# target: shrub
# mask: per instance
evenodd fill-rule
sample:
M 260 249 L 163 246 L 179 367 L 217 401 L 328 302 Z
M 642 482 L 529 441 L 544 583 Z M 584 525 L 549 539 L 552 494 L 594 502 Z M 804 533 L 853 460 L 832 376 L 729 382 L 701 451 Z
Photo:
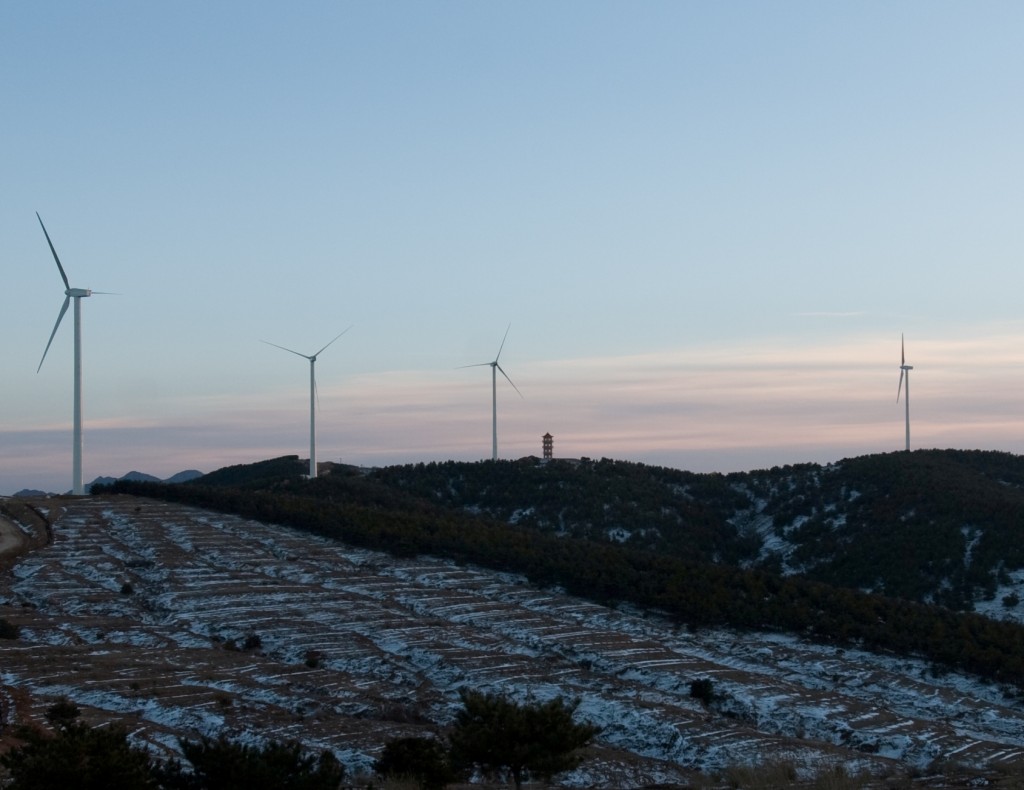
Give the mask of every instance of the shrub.
M 714 691 L 712 679 L 703 678 L 691 681 L 690 686 L 690 697 L 700 700 L 705 706 L 710 705 L 714 698 Z
M 180 744 L 186 759 L 191 765 L 191 773 L 175 760 L 160 770 L 161 787 L 167 790 L 192 790 L 197 787 L 206 790 L 235 790 L 240 787 L 249 790 L 337 790 L 344 776 L 344 768 L 330 752 L 325 751 L 317 756 L 306 754 L 298 742 L 279 743 L 273 740 L 262 748 L 233 742 L 222 736 L 216 740 L 205 737 L 198 741 L 181 740 Z
M 62 697 L 59 701 L 48 708 L 45 713 L 45 718 L 52 727 L 59 732 L 67 730 L 77 724 L 81 712 L 79 707 L 72 701 L 66 697 Z
M 790 761 L 784 760 L 756 766 L 731 766 L 725 770 L 723 777 L 728 787 L 749 790 L 773 790 L 793 786 L 797 777 L 795 765 Z
M 19 638 L 20 630 L 18 626 L 1 617 L 0 620 L 0 638 L 13 640 Z
M 119 790 L 155 790 L 158 786 L 147 751 L 129 744 L 126 730 L 119 726 L 91 728 L 78 720 L 79 709 L 73 702 L 63 699 L 46 711 L 46 718 L 54 729 L 51 734 L 35 727 L 18 727 L 14 733 L 23 743 L 0 757 L 0 764 L 8 770 L 7 790 L 104 790 L 115 787 Z
M 387 743 L 381 756 L 374 766 L 375 771 L 382 776 L 392 778 L 409 778 L 415 781 L 421 790 L 439 790 L 457 778 L 457 774 L 452 765 L 448 751 L 443 744 L 433 738 L 407 737 L 393 740 Z

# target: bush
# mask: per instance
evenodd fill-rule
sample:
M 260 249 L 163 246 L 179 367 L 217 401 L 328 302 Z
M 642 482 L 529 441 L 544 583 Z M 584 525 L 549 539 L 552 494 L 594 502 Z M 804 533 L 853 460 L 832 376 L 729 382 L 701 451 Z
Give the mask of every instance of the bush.
M 77 706 L 65 699 L 48 709 L 45 716 L 55 731 L 48 732 L 36 727 L 18 727 L 14 734 L 24 743 L 0 757 L 0 764 L 8 770 L 9 782 L 3 786 L 10 790 L 104 790 L 115 787 L 119 790 L 155 790 L 158 786 L 150 759 L 145 750 L 129 745 L 125 728 L 118 726 L 91 728 L 78 720 L 79 712 Z
M 0 756 L 0 765 L 8 772 L 0 784 L 6 790 L 107 790 L 336 790 L 341 786 L 345 768 L 327 751 L 317 756 L 304 754 L 300 744 L 272 742 L 261 748 L 231 742 L 223 736 L 216 740 L 205 738 L 197 742 L 179 741 L 188 764 L 175 760 L 166 763 L 152 762 L 147 751 L 129 743 L 126 729 L 118 725 L 92 728 L 81 722 L 77 705 L 65 698 L 46 710 L 46 718 L 52 728 L 51 733 L 30 725 L 16 728 L 14 734 L 23 744 Z
M 457 774 L 452 765 L 448 751 L 442 743 L 433 738 L 407 737 L 388 742 L 380 758 L 375 764 L 374 768 L 377 773 L 385 777 L 398 778 L 408 778 L 414 780 L 421 790 L 439 790 L 457 778 Z
M 19 638 L 20 630 L 18 626 L 1 617 L 0 620 L 0 638 L 12 640 Z
M 50 725 L 58 732 L 66 731 L 76 725 L 80 716 L 80 708 L 72 701 L 66 697 L 62 697 L 59 701 L 48 708 L 45 713 L 45 717 Z
M 344 768 L 331 753 L 326 751 L 317 756 L 304 754 L 300 743 L 295 742 L 283 743 L 272 741 L 262 748 L 236 743 L 222 736 L 216 740 L 205 737 L 198 741 L 181 740 L 180 744 L 186 759 L 191 765 L 191 772 L 178 761 L 174 761 L 158 770 L 160 785 L 165 790 L 292 790 L 337 790 L 344 776 Z
M 691 681 L 690 686 L 690 697 L 700 700 L 704 706 L 708 706 L 714 700 L 714 691 L 712 679 L 703 678 Z
M 731 766 L 725 770 L 723 778 L 729 788 L 746 788 L 750 790 L 757 790 L 761 788 L 768 790 L 792 786 L 797 778 L 795 765 L 790 761 L 777 761 L 766 765 L 750 766 Z

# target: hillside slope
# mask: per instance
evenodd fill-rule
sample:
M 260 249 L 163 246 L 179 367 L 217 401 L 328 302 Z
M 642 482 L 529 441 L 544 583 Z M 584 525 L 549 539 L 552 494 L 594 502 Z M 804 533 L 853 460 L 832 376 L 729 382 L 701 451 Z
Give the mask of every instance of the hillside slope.
M 968 670 L 984 678 L 1024 688 L 1024 625 L 829 583 L 796 574 L 782 575 L 685 550 L 691 520 L 675 525 L 681 540 L 674 550 L 651 550 L 620 539 L 629 530 L 620 523 L 611 536 L 571 535 L 563 528 L 502 522 L 475 503 L 456 508 L 445 500 L 458 495 L 466 480 L 485 481 L 484 495 L 538 502 L 546 496 L 566 510 L 583 499 L 567 490 L 567 482 L 589 482 L 600 511 L 608 511 L 617 491 L 643 503 L 641 523 L 647 523 L 651 499 L 664 495 L 665 486 L 656 476 L 667 476 L 673 497 L 694 503 L 690 510 L 703 516 L 698 533 L 725 547 L 756 538 L 768 548 L 766 500 L 758 501 L 739 487 L 750 480 L 727 480 L 719 476 L 692 476 L 696 484 L 687 488 L 681 473 L 607 461 L 597 463 L 598 476 L 570 464 L 572 475 L 531 458 L 515 463 L 438 464 L 382 470 L 367 475 L 351 467 L 335 467 L 313 480 L 305 480 L 297 457 L 287 457 L 245 467 L 233 467 L 184 486 L 120 481 L 115 490 L 166 499 L 290 526 L 361 547 L 387 551 L 397 556 L 436 556 L 524 575 L 537 585 L 557 584 L 567 591 L 599 603 L 625 602 L 663 613 L 692 628 L 719 625 L 813 636 L 819 641 L 926 658 L 942 667 Z M 755 502 L 760 511 L 752 516 L 749 508 L 741 513 L 755 527 L 730 525 L 717 529 L 715 509 L 721 500 Z M 793 496 L 790 470 L 771 470 L 787 489 L 783 504 L 807 506 L 807 497 Z M 651 528 L 644 540 L 663 542 L 661 530 Z M 536 510 L 517 511 L 510 520 L 516 523 Z M 821 468 L 807 467 L 813 479 L 821 478 Z M 697 486 L 712 492 L 694 496 Z M 545 485 L 557 490 L 545 495 Z
M 974 451 L 934 450 L 864 456 L 825 466 L 809 464 L 727 475 L 699 474 L 610 460 L 537 462 L 534 458 L 517 462 L 420 464 L 374 470 L 371 479 L 446 507 L 487 514 L 506 523 L 559 535 L 583 537 L 688 559 L 758 568 L 787 575 L 798 574 L 824 582 L 968 610 L 993 597 L 1018 572 L 1024 574 L 1024 545 L 1017 538 L 1024 530 L 1024 458 L 1006 453 Z
M 521 576 L 489 572 L 435 559 L 396 559 L 277 526 L 167 503 L 119 496 L 49 501 L 55 542 L 20 559 L 13 572 L 0 577 L 0 616 L 21 627 L 19 640 L 0 640 L 0 698 L 16 720 L 38 720 L 46 706 L 65 694 L 81 706 L 90 722 L 124 721 L 135 736 L 168 753 L 176 750 L 176 736 L 225 733 L 244 740 L 297 738 L 310 747 L 333 749 L 354 773 L 365 771 L 388 738 L 441 732 L 453 717 L 460 687 L 500 691 L 521 699 L 560 695 L 581 698 L 579 715 L 604 729 L 580 770 L 561 778 L 564 786 L 622 788 L 686 783 L 694 771 L 717 772 L 731 765 L 790 762 L 805 776 L 834 765 L 892 778 L 914 774 L 921 787 L 959 787 L 968 767 L 992 778 L 1018 776 L 1024 747 L 1024 709 L 996 686 L 953 673 L 936 674 L 928 663 L 807 642 L 798 638 L 709 628 L 693 633 L 663 618 L 599 605 L 527 584 Z M 707 707 L 689 695 L 695 679 L 711 680 L 716 694 Z M 958 777 L 935 775 L 937 764 Z

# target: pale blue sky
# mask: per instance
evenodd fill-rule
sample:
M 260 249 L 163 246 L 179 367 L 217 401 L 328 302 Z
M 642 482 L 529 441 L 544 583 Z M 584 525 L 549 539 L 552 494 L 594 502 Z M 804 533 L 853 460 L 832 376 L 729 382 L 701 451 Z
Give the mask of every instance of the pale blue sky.
M 1024 450 L 1024 356 L 1020 259 L 1024 243 L 1024 6 L 1017 2 L 579 2 L 7 3 L 0 10 L 2 136 L 0 230 L 6 296 L 0 318 L 0 494 L 26 487 L 70 488 L 72 326 L 68 315 L 39 374 L 35 371 L 64 294 L 34 211 L 40 211 L 73 285 L 118 293 L 84 300 L 85 479 L 139 469 L 161 475 L 308 451 L 307 364 L 260 339 L 311 353 L 351 323 L 354 327 L 320 358 L 319 458 L 365 464 L 490 457 L 490 371 L 457 367 L 492 359 L 510 321 L 502 363 L 525 397 L 499 390 L 499 443 L 503 458 L 539 453 L 542 433 L 556 435 L 556 454 L 606 456 L 701 470 L 737 470 L 901 448 L 903 411 L 895 402 L 901 331 L 907 335 L 914 445 Z

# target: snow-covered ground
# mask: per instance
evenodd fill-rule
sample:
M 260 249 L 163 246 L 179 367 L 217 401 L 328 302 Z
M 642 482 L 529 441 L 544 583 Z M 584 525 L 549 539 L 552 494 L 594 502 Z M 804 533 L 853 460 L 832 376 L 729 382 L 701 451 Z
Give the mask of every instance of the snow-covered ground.
M 678 782 L 689 773 L 788 760 L 810 774 L 836 763 L 881 774 L 951 762 L 969 766 L 1009 766 L 1024 762 L 1024 706 L 1006 690 L 915 661 L 811 644 L 792 637 L 713 630 L 691 633 L 658 616 L 596 605 L 526 584 L 523 579 L 427 559 L 405 560 L 335 544 L 276 526 L 145 500 L 120 498 L 67 500 L 54 515 L 55 544 L 25 556 L 0 582 L 0 616 L 21 626 L 21 639 L 0 642 L 0 695 L 20 719 L 35 717 L 62 694 L 74 699 L 93 721 L 124 720 L 137 738 L 173 752 L 177 737 L 225 732 L 240 739 L 299 739 L 312 748 L 330 748 L 355 771 L 366 770 L 390 737 L 438 732 L 455 716 L 460 687 L 504 692 L 521 699 L 579 698 L 578 716 L 602 726 L 598 747 L 579 770 L 561 778 L 566 785 L 616 787 Z M 710 679 L 716 696 L 708 708 L 690 696 L 690 683 Z

